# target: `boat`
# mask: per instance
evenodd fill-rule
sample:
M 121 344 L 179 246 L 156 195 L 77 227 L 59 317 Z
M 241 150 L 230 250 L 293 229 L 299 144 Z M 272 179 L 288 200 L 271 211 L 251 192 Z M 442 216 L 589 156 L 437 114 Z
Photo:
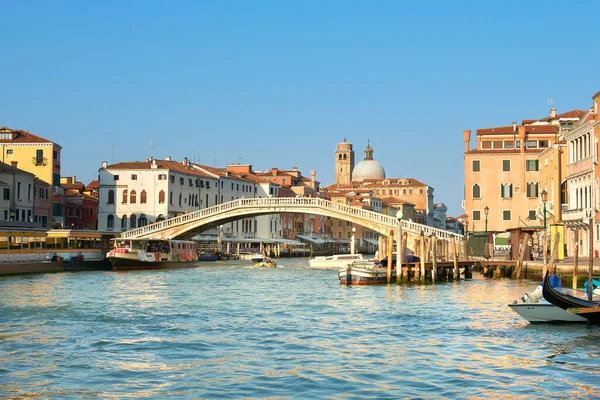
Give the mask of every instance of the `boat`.
M 114 239 L 115 244 L 114 248 L 107 253 L 106 257 L 112 265 L 113 270 L 152 269 L 159 269 L 192 267 L 198 261 L 197 250 L 197 243 L 193 241 L 173 240 L 129 239 Z
M 255 266 L 261 268 L 259 267 L 275 268 L 277 265 L 277 263 L 271 259 L 264 259 L 257 263 L 255 263 Z
M 263 261 L 264 255 L 260 253 L 242 253 L 242 251 L 239 255 L 239 259 L 242 260 L 249 260 L 256 263 Z
M 570 313 L 565 310 L 550 303 L 543 298 L 543 284 L 539 284 L 533 292 L 527 293 L 518 300 L 515 300 L 512 304 L 508 304 L 509 307 L 530 323 L 570 323 L 587 322 L 586 318 Z M 564 288 L 556 290 L 565 290 Z
M 218 257 L 218 255 L 214 253 L 208 252 L 203 252 L 198 256 L 198 260 L 201 261 L 217 261 Z
M 546 273 L 543 284 L 543 297 L 549 302 L 562 309 L 585 318 L 592 324 L 600 324 L 600 297 L 594 296 L 590 302 L 587 298 L 587 294 L 585 293 L 586 298 L 579 297 L 571 293 L 565 293 L 552 287 L 548 273 Z
M 339 269 L 338 273 L 338 277 L 341 284 L 353 285 L 378 284 L 387 283 L 387 268 L 382 266 L 379 262 L 367 260 L 358 260 L 343 268 Z M 395 268 L 392 272 L 392 279 L 395 279 Z
M 315 268 L 328 269 L 326 268 L 337 269 L 344 268 L 346 267 L 355 261 L 369 261 L 361 254 L 336 254 L 329 256 L 319 256 L 309 260 L 308 264 L 310 268 Z

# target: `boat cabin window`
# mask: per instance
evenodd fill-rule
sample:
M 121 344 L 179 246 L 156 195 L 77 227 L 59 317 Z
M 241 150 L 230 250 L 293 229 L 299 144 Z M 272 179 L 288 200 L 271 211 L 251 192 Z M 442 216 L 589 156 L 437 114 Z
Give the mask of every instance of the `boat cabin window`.
M 148 243 L 146 251 L 148 252 L 157 253 L 155 252 L 162 253 L 169 253 L 170 249 L 169 242 L 164 240 L 149 240 Z

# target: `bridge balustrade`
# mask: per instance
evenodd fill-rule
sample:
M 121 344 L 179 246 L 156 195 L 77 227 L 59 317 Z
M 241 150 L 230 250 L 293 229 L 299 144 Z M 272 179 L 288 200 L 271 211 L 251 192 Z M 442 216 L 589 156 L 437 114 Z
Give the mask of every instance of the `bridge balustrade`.
M 121 237 L 126 238 L 137 237 L 141 235 L 150 234 L 207 217 L 214 216 L 234 209 L 268 208 L 275 212 L 284 212 L 276 208 L 292 207 L 292 210 L 285 210 L 292 212 L 295 207 L 301 208 L 324 209 L 331 210 L 340 214 L 346 215 L 387 226 L 391 229 L 397 229 L 399 221 L 397 218 L 367 210 L 318 198 L 294 197 L 296 198 L 247 198 L 239 199 L 182 215 L 121 233 Z M 441 239 L 447 239 L 454 237 L 458 240 L 463 240 L 461 235 L 410 221 L 402 220 L 402 230 L 418 235 L 422 232 L 427 236 L 434 234 Z

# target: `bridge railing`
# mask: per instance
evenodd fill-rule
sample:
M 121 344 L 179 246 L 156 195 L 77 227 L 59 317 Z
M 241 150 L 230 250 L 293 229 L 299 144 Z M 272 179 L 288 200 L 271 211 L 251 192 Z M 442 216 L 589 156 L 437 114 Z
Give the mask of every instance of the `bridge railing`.
M 270 208 L 283 208 L 287 207 L 298 208 L 306 207 L 310 208 L 331 210 L 338 213 L 389 226 L 392 230 L 398 228 L 398 219 L 391 216 L 355 207 L 318 198 L 293 197 L 295 198 L 244 198 L 231 201 L 155 223 L 121 233 L 121 238 L 130 238 L 153 233 L 200 219 L 216 215 L 233 209 Z M 454 233 L 409 221 L 402 220 L 402 229 L 417 234 L 423 233 L 427 236 L 434 234 L 441 239 L 447 239 L 454 237 L 460 240 L 463 236 Z M 281 212 L 285 210 L 276 210 Z

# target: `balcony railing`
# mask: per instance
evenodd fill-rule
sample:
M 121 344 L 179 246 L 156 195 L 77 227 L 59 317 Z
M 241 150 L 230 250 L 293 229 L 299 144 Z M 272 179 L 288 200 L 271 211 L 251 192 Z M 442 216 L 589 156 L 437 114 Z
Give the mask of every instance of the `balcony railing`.
M 567 210 L 563 211 L 562 218 L 565 222 L 572 221 L 582 221 L 586 216 L 586 210 L 584 209 L 570 209 L 572 210 Z

